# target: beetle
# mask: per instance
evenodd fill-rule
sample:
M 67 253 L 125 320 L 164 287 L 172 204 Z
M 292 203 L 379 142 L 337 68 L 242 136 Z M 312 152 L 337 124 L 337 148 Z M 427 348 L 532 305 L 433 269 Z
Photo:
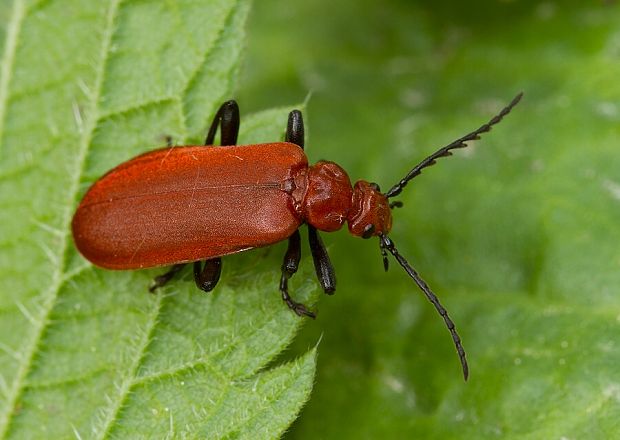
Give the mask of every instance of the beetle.
M 99 267 L 118 270 L 171 266 L 169 270 L 153 280 L 150 291 L 163 286 L 188 263 L 192 263 L 195 282 L 200 289 L 209 292 L 216 286 L 220 277 L 223 256 L 288 240 L 288 246 L 283 259 L 279 289 L 283 300 L 297 315 L 314 318 L 315 314 L 304 305 L 293 300 L 288 291 L 288 280 L 297 271 L 301 255 L 300 226 L 305 223 L 308 229 L 309 244 L 319 283 L 326 293 L 333 294 L 337 285 L 334 270 L 318 231 L 332 232 L 340 229 L 346 220 L 350 234 L 363 238 L 378 237 L 384 268 L 388 270 L 388 253 L 392 255 L 438 311 L 450 332 L 460 360 L 464 377 L 468 378 L 468 366 L 464 349 L 453 322 L 435 294 L 401 254 L 388 234 L 392 226 L 391 209 L 402 206 L 401 202 L 388 200 L 398 195 L 409 182 L 439 158 L 451 155 L 453 149 L 462 148 L 501 121 L 522 98 L 521 93 L 486 124 L 436 151 L 414 167 L 397 183 L 383 194 L 377 184 L 361 180 L 352 185 L 346 172 L 334 162 L 322 161 L 310 166 L 304 151 L 304 125 L 301 111 L 290 111 L 284 142 L 236 146 L 240 120 L 238 104 L 233 100 L 225 102 L 216 113 L 203 146 L 167 147 L 142 154 L 116 167 L 97 180 L 85 194 L 72 220 L 72 230 L 76 247 L 84 257 Z M 213 146 L 218 128 L 220 132 L 220 147 Z

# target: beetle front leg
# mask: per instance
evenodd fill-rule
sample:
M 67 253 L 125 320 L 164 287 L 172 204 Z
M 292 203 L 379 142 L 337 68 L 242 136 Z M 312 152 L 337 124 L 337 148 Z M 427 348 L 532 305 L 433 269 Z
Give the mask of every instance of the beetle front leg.
M 299 110 L 292 110 L 289 114 L 286 133 L 285 137 L 285 141 L 288 142 L 293 143 L 304 149 L 305 138 L 305 134 L 304 125 L 302 114 Z
M 336 283 L 335 273 L 328 254 L 316 228 L 308 224 L 309 238 L 310 247 L 317 276 L 323 290 L 328 294 L 335 293 Z M 305 131 L 302 113 L 298 110 L 294 110 L 289 113 L 285 137 L 285 141 L 293 143 L 304 149 L 305 139 Z M 291 245 L 289 241 L 289 250 Z
M 201 261 L 194 262 L 194 279 L 197 287 L 206 292 L 209 292 L 215 288 L 220 278 L 222 262 L 220 257 L 216 258 L 210 259 L 204 262 L 204 267 L 201 267 Z
M 240 123 L 239 108 L 235 100 L 229 100 L 221 105 L 214 118 L 209 130 L 205 141 L 205 145 L 214 145 L 215 136 L 218 126 L 220 126 L 220 145 L 225 146 L 236 145 Z
M 325 293 L 332 295 L 334 293 L 336 288 L 336 281 L 335 272 L 326 249 L 315 227 L 308 225 L 308 230 L 309 242 L 317 277 Z
M 299 231 L 297 229 L 289 238 L 288 247 L 283 260 L 282 269 L 282 273 L 279 287 L 283 299 L 290 309 L 294 311 L 299 316 L 307 316 L 312 318 L 316 317 L 314 313 L 310 312 L 305 305 L 295 302 L 290 296 L 288 292 L 288 279 L 297 271 L 301 257 L 301 240 Z

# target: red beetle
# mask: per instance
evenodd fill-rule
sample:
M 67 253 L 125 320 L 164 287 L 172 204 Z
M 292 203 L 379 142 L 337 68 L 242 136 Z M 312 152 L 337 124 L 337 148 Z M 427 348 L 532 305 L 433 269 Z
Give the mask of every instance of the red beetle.
M 398 252 L 388 235 L 392 224 L 391 209 L 403 204 L 387 201 L 400 193 L 407 183 L 438 158 L 450 155 L 452 149 L 465 147 L 467 142 L 478 138 L 511 111 L 521 98 L 520 94 L 496 116 L 478 129 L 440 149 L 417 165 L 402 179 L 384 194 L 377 184 L 361 180 L 352 185 L 346 172 L 334 162 L 322 161 L 310 166 L 304 152 L 304 127 L 301 113 L 297 110 L 290 112 L 285 142 L 240 146 L 235 146 L 239 127 L 239 110 L 235 101 L 228 101 L 220 107 L 209 130 L 204 146 L 169 147 L 142 154 L 116 167 L 93 184 L 80 203 L 72 222 L 73 234 L 78 251 L 95 265 L 109 269 L 124 270 L 173 265 L 168 272 L 155 278 L 150 290 L 163 286 L 188 262 L 194 262 L 194 275 L 197 286 L 206 291 L 212 290 L 219 280 L 222 256 L 272 244 L 286 239 L 290 242 L 283 261 L 280 289 L 284 301 L 298 315 L 316 317 L 308 308 L 292 299 L 288 292 L 287 281 L 297 270 L 301 255 L 299 227 L 305 222 L 308 226 L 310 247 L 319 281 L 324 291 L 330 294 L 335 291 L 336 280 L 329 257 L 317 231 L 336 231 L 347 221 L 350 233 L 363 238 L 378 237 L 385 270 L 388 266 L 387 253 L 391 253 L 441 314 L 453 338 L 466 380 L 469 372 L 461 341 L 447 312 L 425 282 Z M 221 148 L 212 147 L 218 126 L 221 132 Z

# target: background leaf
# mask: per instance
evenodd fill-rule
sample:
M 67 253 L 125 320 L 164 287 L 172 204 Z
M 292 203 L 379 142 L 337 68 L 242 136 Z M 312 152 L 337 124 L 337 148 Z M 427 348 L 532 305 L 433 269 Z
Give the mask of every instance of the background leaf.
M 173 284 L 159 295 L 147 295 L 148 282 L 159 270 L 115 273 L 95 269 L 76 253 L 68 226 L 76 204 L 87 187 L 106 170 L 138 153 L 165 144 L 164 135 L 171 135 L 178 144 L 201 142 L 209 119 L 222 101 L 229 97 L 237 74 L 249 1 L 244 0 L 104 2 L 16 0 L 0 4 L 2 56 L 0 74 L 0 231 L 0 438 L 103 438 L 224 437 L 271 438 L 279 435 L 292 421 L 309 394 L 315 367 L 315 349 L 308 350 L 297 360 L 261 371 L 290 341 L 302 322 L 283 306 L 277 290 L 280 255 L 264 250 L 227 259 L 223 282 L 212 296 L 199 293 L 189 279 Z M 245 118 L 240 142 L 268 141 L 283 136 L 288 108 L 282 108 Z M 314 283 L 305 282 L 303 273 L 294 287 L 296 297 L 311 302 Z
M 522 89 L 525 99 L 505 121 L 477 143 L 423 173 L 401 196 L 405 207 L 395 212 L 393 239 L 447 306 L 463 337 L 472 371 L 469 383 L 463 383 L 450 337 L 432 308 L 397 267 L 384 275 L 376 243 L 353 239 L 344 231 L 326 236 L 340 283 L 336 295 L 321 301 L 319 318 L 298 339 L 299 351 L 323 333 L 315 390 L 288 438 L 616 438 L 620 429 L 620 190 L 620 7 L 617 2 L 462 1 L 310 1 L 282 7 L 281 2 L 264 0 L 254 8 L 249 31 L 249 57 L 240 98 L 242 108 L 255 108 L 298 100 L 312 89 L 307 118 L 313 128 L 306 149 L 311 160 L 332 159 L 347 169 L 352 178 L 372 179 L 385 189 L 436 148 L 477 127 Z

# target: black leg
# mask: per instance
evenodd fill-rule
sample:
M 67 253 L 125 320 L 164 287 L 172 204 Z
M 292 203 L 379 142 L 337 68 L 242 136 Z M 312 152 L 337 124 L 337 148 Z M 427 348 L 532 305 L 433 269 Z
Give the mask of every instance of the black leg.
M 221 105 L 216 114 L 211 125 L 205 141 L 205 145 L 213 145 L 218 126 L 220 127 L 220 145 L 225 146 L 236 145 L 240 123 L 239 108 L 235 100 L 229 100 Z M 198 288 L 207 292 L 213 290 L 220 279 L 222 261 L 220 257 L 204 261 L 204 268 L 200 261 L 194 262 L 193 270 L 195 282 Z
M 238 134 L 240 121 L 238 104 L 233 100 L 229 100 L 221 105 L 216 114 L 211 125 L 205 141 L 205 145 L 213 145 L 218 126 L 221 133 L 220 138 L 222 146 L 236 145 Z M 221 271 L 221 259 L 217 258 L 205 261 L 204 269 L 200 267 L 200 262 L 194 263 L 194 275 L 197 286 L 203 290 L 208 291 L 212 290 L 218 282 Z M 159 287 L 161 287 L 173 278 L 175 274 L 183 268 L 186 264 L 178 264 L 173 266 L 169 271 L 155 278 L 149 289 L 152 292 Z M 166 136 L 167 146 L 172 147 L 172 137 Z
M 217 284 L 219 280 L 221 272 L 221 264 L 222 266 L 221 258 L 215 258 L 204 261 L 204 268 L 200 261 L 196 261 L 193 268 L 194 274 L 194 279 L 197 287 L 206 292 L 213 290 Z
M 239 130 L 240 118 L 238 104 L 233 100 L 229 100 L 221 105 L 216 114 L 211 125 L 205 141 L 205 145 L 213 145 L 218 126 L 220 127 L 220 145 L 225 146 L 231 146 L 236 144 Z M 219 280 L 221 272 L 221 258 L 216 258 L 204 261 L 204 267 L 201 269 L 201 262 L 194 262 L 194 277 L 196 285 L 201 289 L 207 292 L 211 291 L 217 284 Z
M 220 145 L 225 146 L 235 145 L 237 141 L 240 121 L 238 104 L 233 100 L 229 100 L 220 106 L 211 125 L 205 141 L 205 145 L 213 145 L 218 126 L 220 126 Z
M 289 239 L 287 250 L 285 254 L 282 266 L 282 273 L 280 283 L 280 289 L 283 299 L 290 309 L 294 311 L 299 316 L 307 316 L 315 319 L 315 314 L 309 311 L 305 305 L 295 302 L 290 296 L 288 292 L 288 279 L 297 271 L 301 257 L 301 240 L 299 231 L 297 229 Z
M 150 287 L 149 286 L 149 290 L 152 294 L 157 288 L 162 287 L 174 277 L 186 264 L 176 264 L 171 267 L 167 272 L 154 278 Z
M 299 146 L 303 149 L 305 140 L 304 139 L 304 126 L 302 114 L 299 110 L 294 110 L 289 113 L 287 128 L 285 138 L 286 142 L 294 143 Z
M 324 291 L 329 294 L 335 293 L 336 281 L 334 270 L 326 250 L 319 235 L 317 230 L 313 226 L 308 225 L 310 247 L 317 276 Z M 299 110 L 292 110 L 289 114 L 285 140 L 298 145 L 303 149 L 305 144 L 304 133 L 305 132 L 302 114 Z
M 336 280 L 335 273 L 328 254 L 324 245 L 316 229 L 312 226 L 308 225 L 309 242 L 315 268 L 318 279 L 325 293 L 330 294 L 334 294 L 336 287 Z

